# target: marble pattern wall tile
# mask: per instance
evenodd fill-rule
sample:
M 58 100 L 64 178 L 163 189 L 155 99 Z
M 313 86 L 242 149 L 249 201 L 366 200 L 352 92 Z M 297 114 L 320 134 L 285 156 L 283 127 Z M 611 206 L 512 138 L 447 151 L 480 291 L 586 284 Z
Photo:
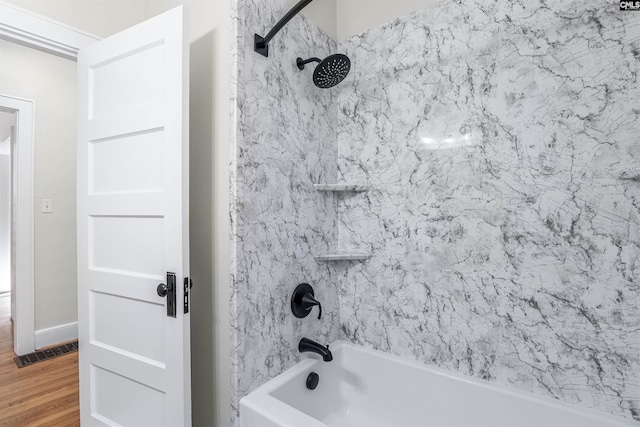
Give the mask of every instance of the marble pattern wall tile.
M 234 34 L 237 44 L 232 53 L 235 70 L 232 83 L 231 218 L 231 266 L 232 386 L 233 424 L 237 424 L 238 400 L 249 392 L 299 361 L 298 342 L 304 336 L 320 342 L 331 342 L 338 338 L 338 286 L 330 278 L 332 265 L 315 262 L 314 254 L 328 251 L 337 229 L 337 212 L 334 199 L 316 190 L 313 185 L 322 182 L 335 182 L 337 173 L 337 150 L 334 124 L 336 117 L 334 90 L 319 90 L 312 83 L 312 70 L 299 71 L 296 65 L 296 57 L 325 56 L 335 51 L 336 43 L 300 14 L 296 17 L 270 42 L 270 54 L 268 59 L 253 51 L 253 33 L 265 35 L 290 7 L 288 0 L 238 0 L 234 5 Z M 323 318 L 319 321 L 314 315 L 297 320 L 290 311 L 290 298 L 295 287 L 303 281 L 312 284 L 323 307 Z
M 438 8 L 420 11 L 347 40 L 338 47 L 352 59 L 353 72 L 341 87 L 338 104 L 339 179 L 346 182 L 366 182 L 373 190 L 339 199 L 340 242 L 346 246 L 374 253 L 370 260 L 339 269 L 341 338 L 431 364 L 634 419 L 640 420 L 640 188 L 638 181 L 618 179 L 622 171 L 637 169 L 640 162 L 640 133 L 639 106 L 640 13 L 619 12 L 618 5 L 608 1 L 445 0 Z

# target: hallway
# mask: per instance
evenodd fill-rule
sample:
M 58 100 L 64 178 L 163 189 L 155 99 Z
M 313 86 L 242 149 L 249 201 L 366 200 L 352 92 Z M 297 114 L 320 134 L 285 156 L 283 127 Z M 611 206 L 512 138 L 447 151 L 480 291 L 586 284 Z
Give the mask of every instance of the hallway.
M 10 294 L 2 294 L 0 298 L 0 426 L 26 427 L 31 426 L 53 426 L 62 427 L 79 426 L 78 367 L 78 352 L 18 369 L 14 361 L 12 325 L 10 319 Z

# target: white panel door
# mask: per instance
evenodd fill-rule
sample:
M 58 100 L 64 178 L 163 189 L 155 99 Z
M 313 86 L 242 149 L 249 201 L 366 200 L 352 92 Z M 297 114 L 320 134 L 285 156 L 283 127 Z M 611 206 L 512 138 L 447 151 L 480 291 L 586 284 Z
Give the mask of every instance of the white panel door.
M 190 386 L 189 316 L 186 309 L 184 280 L 188 275 L 188 68 L 188 49 L 183 32 L 183 8 L 179 7 L 81 50 L 78 57 L 79 122 L 78 137 L 78 284 L 80 359 L 80 401 L 82 426 L 178 427 L 191 425 Z M 159 296 L 158 285 L 167 285 L 168 271 L 176 275 L 175 318 L 168 315 L 169 296 Z

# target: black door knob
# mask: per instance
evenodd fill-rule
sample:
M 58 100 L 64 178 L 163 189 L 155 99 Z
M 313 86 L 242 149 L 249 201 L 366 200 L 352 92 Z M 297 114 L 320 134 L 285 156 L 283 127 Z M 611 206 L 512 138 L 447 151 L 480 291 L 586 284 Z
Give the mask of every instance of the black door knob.
M 168 291 L 167 285 L 162 283 L 158 285 L 157 289 L 157 293 L 160 297 L 164 297 L 167 295 Z

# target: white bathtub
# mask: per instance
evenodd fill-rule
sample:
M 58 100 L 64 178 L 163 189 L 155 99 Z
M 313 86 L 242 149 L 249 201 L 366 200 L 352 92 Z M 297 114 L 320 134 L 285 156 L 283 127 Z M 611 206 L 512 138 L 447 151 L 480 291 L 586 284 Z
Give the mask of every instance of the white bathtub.
M 621 426 L 640 427 L 635 422 L 537 396 L 417 363 L 408 362 L 403 359 L 337 340 L 330 348 L 334 357 L 333 362 L 325 362 L 313 355 L 252 392 L 240 401 L 240 427 L 608 427 Z M 306 378 L 312 372 L 319 374 L 319 384 L 313 391 L 306 388 Z

